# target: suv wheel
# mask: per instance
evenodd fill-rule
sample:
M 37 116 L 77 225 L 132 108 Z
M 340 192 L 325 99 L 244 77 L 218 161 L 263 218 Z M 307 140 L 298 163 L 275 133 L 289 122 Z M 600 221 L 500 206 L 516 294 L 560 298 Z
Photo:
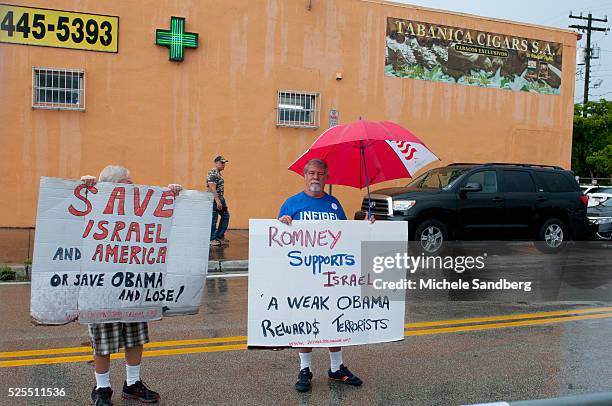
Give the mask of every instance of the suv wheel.
M 437 220 L 426 220 L 418 226 L 415 235 L 415 242 L 417 242 L 418 249 L 427 255 L 438 255 L 445 248 L 445 244 L 448 240 L 448 232 L 446 226 L 441 222 Z
M 538 240 L 536 243 L 536 248 L 543 253 L 555 253 L 564 249 L 568 235 L 567 228 L 564 223 L 564 222 L 556 218 L 552 218 L 543 223 L 538 234 Z

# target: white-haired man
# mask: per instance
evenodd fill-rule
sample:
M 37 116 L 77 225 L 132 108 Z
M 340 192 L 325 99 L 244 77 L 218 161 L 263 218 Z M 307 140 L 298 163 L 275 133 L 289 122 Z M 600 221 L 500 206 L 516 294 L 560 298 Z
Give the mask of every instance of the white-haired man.
M 140 369 L 143 351 L 143 345 L 149 341 L 148 328 L 148 322 L 135 322 L 131 323 L 112 322 L 88 324 L 88 330 L 93 349 L 94 355 L 96 385 L 92 391 L 91 397 L 94 406 L 112 406 L 112 391 L 110 381 L 110 354 L 119 352 L 121 347 L 125 347 L 126 373 L 126 380 L 123 386 L 122 397 L 128 399 L 135 399 L 144 403 L 155 403 L 159 401 L 160 397 L 158 393 L 151 390 L 140 380 Z M 102 170 L 98 179 L 89 175 L 85 175 L 80 179 L 88 186 L 93 186 L 98 182 L 126 183 L 131 185 L 130 171 L 123 166 L 109 165 Z M 182 186 L 177 184 L 171 184 L 167 186 L 177 195 L 182 190 Z
M 324 192 L 324 188 L 328 177 L 328 167 L 325 161 L 318 159 L 312 159 L 304 166 L 304 190 L 286 200 L 279 211 L 278 219 L 289 226 L 295 220 L 315 219 L 328 218 L 332 220 L 347 220 L 344 210 L 336 198 Z M 362 380 L 353 374 L 349 370 L 343 363 L 341 347 L 329 347 L 330 363 L 328 378 L 353 386 L 358 386 L 362 385 Z M 305 392 L 311 389 L 312 374 L 311 370 L 312 360 L 312 348 L 299 348 L 300 370 L 295 387 L 297 391 Z M 375 222 L 372 216 L 369 221 Z

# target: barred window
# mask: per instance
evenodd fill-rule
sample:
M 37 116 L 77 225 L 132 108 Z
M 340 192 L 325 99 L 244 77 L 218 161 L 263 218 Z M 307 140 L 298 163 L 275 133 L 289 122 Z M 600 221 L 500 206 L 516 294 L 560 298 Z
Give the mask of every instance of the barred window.
M 278 91 L 277 126 L 282 127 L 311 128 L 318 128 L 320 121 L 320 93 L 315 93 L 292 91 Z
M 42 109 L 77 110 L 85 111 L 85 76 L 83 70 L 33 67 L 32 72 L 32 108 Z

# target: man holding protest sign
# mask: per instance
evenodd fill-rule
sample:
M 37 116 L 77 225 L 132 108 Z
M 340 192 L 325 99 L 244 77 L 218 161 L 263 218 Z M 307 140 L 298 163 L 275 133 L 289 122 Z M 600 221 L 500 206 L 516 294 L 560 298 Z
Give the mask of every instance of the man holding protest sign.
M 312 159 L 304 166 L 304 178 L 305 186 L 303 191 L 287 199 L 282 206 L 279 212 L 278 219 L 283 223 L 289 225 L 295 220 L 347 220 L 344 210 L 336 198 L 325 193 L 324 189 L 328 176 L 328 167 L 325 161 L 318 159 Z M 350 372 L 348 368 L 343 364 L 341 347 L 329 347 L 330 367 L 328 374 L 329 378 L 349 385 L 356 386 L 362 385 L 362 380 Z M 300 360 L 300 370 L 295 387 L 297 391 L 305 392 L 311 389 L 312 374 L 311 370 L 312 360 L 312 348 L 300 348 L 299 352 Z M 369 221 L 374 222 L 373 216 Z
M 101 406 L 112 405 L 112 391 L 110 381 L 110 354 L 119 352 L 121 347 L 125 347 L 126 371 L 126 380 L 123 386 L 122 397 L 128 399 L 135 399 L 141 402 L 148 403 L 158 402 L 160 398 L 159 394 L 149 389 L 140 379 L 140 368 L 143 351 L 143 345 L 149 341 L 147 322 L 112 322 L 88 324 L 88 330 L 94 352 L 94 357 L 96 384 L 91 395 L 94 406 Z M 107 182 L 131 184 L 130 173 L 126 167 L 110 165 L 102 170 L 98 179 L 92 176 L 87 175 L 80 178 L 88 188 L 93 188 L 97 182 Z M 167 187 L 177 196 L 183 187 L 177 184 L 171 184 Z

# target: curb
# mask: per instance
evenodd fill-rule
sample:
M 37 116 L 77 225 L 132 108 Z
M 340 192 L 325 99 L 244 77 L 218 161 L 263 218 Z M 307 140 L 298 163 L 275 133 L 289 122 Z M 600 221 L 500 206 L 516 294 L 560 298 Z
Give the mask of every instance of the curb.
M 248 260 L 225 260 L 220 262 L 220 267 L 222 272 L 244 272 L 248 271 Z
M 12 265 L 14 266 L 9 265 L 8 267 L 12 269 L 12 270 L 16 272 L 16 276 L 21 277 L 26 277 L 26 269 L 24 265 Z M 31 267 L 30 265 L 29 270 L 30 276 L 31 274 Z
M 209 261 L 208 266 L 208 273 L 238 272 L 244 272 L 248 271 L 248 260 L 215 260 L 213 261 Z
M 611 404 L 612 400 L 612 392 L 604 392 L 602 393 L 595 393 L 564 397 L 541 399 L 505 402 L 484 403 L 468 405 L 463 406 L 606 406 Z

